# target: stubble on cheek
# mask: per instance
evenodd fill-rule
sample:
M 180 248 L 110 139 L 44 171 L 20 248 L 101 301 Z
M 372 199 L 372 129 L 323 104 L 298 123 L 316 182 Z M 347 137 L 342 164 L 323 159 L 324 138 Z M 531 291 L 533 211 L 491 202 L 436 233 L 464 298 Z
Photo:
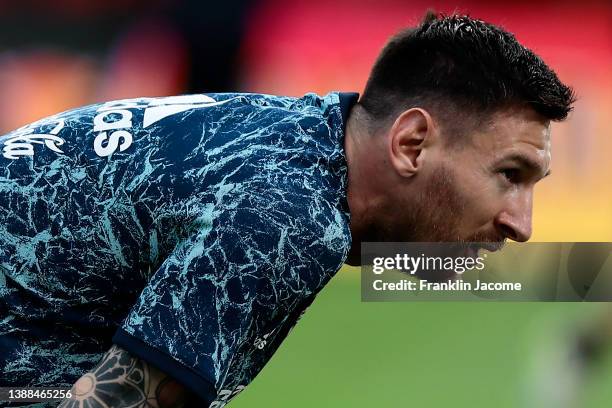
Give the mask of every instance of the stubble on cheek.
M 391 208 L 379 208 L 375 210 L 387 216 L 378 218 L 383 220 L 371 231 L 370 240 L 381 242 L 455 242 L 461 240 L 459 226 L 464 216 L 466 205 L 466 199 L 457 187 L 455 174 L 449 169 L 441 166 L 433 171 L 421 190 L 413 192 L 403 203 L 397 203 Z
M 415 231 L 418 241 L 427 242 L 453 242 L 461 240 L 459 227 L 465 213 L 466 201 L 458 188 L 457 180 L 454 173 L 448 168 L 442 166 L 434 170 L 422 196 L 422 200 L 416 205 L 419 209 L 415 221 L 416 227 Z

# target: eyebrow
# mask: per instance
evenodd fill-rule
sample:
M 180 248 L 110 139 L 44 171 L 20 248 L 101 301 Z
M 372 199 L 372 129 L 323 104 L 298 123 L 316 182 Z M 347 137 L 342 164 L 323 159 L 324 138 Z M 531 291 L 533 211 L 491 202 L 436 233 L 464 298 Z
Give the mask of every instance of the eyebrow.
M 514 153 L 505 157 L 498 161 L 498 164 L 502 162 L 509 161 L 514 161 L 518 163 L 522 166 L 526 168 L 530 171 L 536 173 L 542 173 L 543 169 L 537 161 L 526 155 L 518 153 Z M 552 173 L 549 168 L 546 173 L 541 177 L 543 178 L 548 176 Z

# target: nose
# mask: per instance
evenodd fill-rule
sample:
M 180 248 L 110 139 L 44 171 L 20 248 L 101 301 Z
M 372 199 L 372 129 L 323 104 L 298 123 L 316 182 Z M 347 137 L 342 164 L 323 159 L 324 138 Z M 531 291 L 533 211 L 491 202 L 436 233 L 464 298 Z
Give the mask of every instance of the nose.
M 495 227 L 500 235 L 506 238 L 519 242 L 523 242 L 528 241 L 532 233 L 532 208 L 533 198 L 532 191 L 528 191 L 508 201 L 508 204 L 499 212 L 494 221 Z

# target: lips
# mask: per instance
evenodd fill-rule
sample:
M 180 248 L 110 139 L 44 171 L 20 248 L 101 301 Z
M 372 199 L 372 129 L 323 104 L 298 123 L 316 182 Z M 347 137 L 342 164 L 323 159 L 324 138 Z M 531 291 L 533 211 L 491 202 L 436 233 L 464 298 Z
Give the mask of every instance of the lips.
M 501 249 L 506 244 L 505 240 L 502 241 L 494 242 L 481 243 L 480 246 L 481 248 L 486 249 L 486 250 L 491 252 L 495 252 Z
M 468 243 L 464 249 L 464 253 L 466 257 L 474 258 L 478 257 L 479 252 L 482 248 L 490 252 L 495 252 L 501 249 L 505 244 L 505 239 L 504 241 L 490 242 L 480 242 Z
M 479 257 L 478 256 L 479 248 L 470 248 L 468 251 L 468 257 L 473 258 Z

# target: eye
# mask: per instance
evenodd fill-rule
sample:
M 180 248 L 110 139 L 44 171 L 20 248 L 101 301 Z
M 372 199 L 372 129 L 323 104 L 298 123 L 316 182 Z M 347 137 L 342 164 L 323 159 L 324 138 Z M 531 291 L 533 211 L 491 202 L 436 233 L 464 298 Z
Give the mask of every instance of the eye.
M 513 168 L 508 168 L 506 169 L 502 169 L 498 171 L 498 173 L 502 174 L 504 178 L 508 181 L 512 183 L 516 183 L 520 181 L 520 173 L 519 169 Z

